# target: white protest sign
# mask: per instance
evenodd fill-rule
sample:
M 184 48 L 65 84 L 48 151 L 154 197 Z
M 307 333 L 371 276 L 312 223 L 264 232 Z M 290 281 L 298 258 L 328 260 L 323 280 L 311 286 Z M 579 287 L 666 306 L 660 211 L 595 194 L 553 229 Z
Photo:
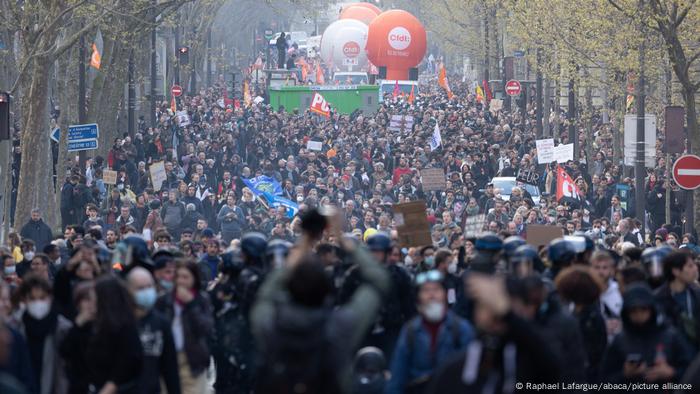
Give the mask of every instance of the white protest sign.
M 554 141 L 551 137 L 550 139 L 546 139 L 536 140 L 537 160 L 539 164 L 548 164 L 554 161 Z
M 309 140 L 307 143 L 307 149 L 317 151 L 321 151 L 322 149 L 322 142 Z
M 167 180 L 167 177 L 163 161 L 159 161 L 151 164 L 149 170 L 151 176 L 151 180 L 153 187 L 155 191 L 160 191 L 163 183 Z
M 190 125 L 190 118 L 186 111 L 177 111 L 176 114 L 179 126 L 182 127 L 186 127 Z
M 574 160 L 574 144 L 572 143 L 570 144 L 564 144 L 566 145 L 561 144 L 555 147 L 554 148 L 553 157 L 554 155 L 553 161 L 557 161 L 557 163 L 564 163 L 570 160 Z

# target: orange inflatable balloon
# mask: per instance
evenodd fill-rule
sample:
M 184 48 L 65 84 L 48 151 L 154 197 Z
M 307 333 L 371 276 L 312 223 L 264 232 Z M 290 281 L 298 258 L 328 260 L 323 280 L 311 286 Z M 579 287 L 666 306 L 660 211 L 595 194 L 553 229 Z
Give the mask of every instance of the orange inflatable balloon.
M 379 14 L 371 9 L 366 7 L 356 6 L 355 5 L 344 8 L 340 15 L 339 19 L 353 19 L 358 20 L 368 25 L 370 24 L 372 20 L 376 18 Z
M 380 8 L 375 5 L 371 3 L 365 2 L 360 2 L 358 3 L 354 3 L 350 4 L 345 8 L 350 7 L 362 7 L 370 9 L 375 12 L 376 15 L 378 15 L 382 12 Z
M 371 63 L 377 66 L 383 66 L 387 68 L 387 80 L 408 80 L 409 69 L 418 65 L 425 55 L 427 38 L 425 29 L 418 19 L 408 12 L 401 10 L 390 10 L 379 15 L 369 24 L 368 37 L 366 47 L 367 56 Z

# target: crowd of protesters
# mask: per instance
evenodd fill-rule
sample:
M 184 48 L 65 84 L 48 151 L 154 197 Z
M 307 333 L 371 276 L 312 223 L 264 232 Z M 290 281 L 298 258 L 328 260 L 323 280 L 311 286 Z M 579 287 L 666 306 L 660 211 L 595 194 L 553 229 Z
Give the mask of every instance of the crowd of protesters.
M 642 383 L 659 384 L 654 393 L 693 388 L 699 374 L 700 296 L 695 235 L 681 232 L 681 193 L 666 181 L 663 157 L 645 179 L 648 234 L 634 218 L 634 201 L 616 194 L 618 184 L 635 187 L 622 166 L 612 161 L 613 127 L 596 118 L 594 140 L 582 138 L 578 159 L 561 164 L 578 186 L 579 200 L 556 201 L 556 164 L 537 162 L 533 107 L 528 103 L 526 112 L 491 111 L 462 83 L 453 83 L 453 99 L 429 85 L 415 98 L 387 96 L 377 112 L 319 117 L 302 108 L 273 109 L 261 102 L 250 106 L 226 103 L 220 84 L 183 98 L 178 107 L 187 111 L 189 125 L 181 127 L 167 103 L 158 108 L 156 128 L 139 121 L 139 132 L 117 138 L 106 157 L 94 157 L 66 178 L 61 190 L 61 234 L 54 234 L 37 209 L 3 247 L 0 289 L 0 393 L 205 393 L 212 377 L 216 393 L 424 393 L 513 392 L 519 383 L 573 385 Z M 432 243 L 416 247 L 401 247 L 393 204 L 425 199 Z M 506 193 L 491 182 L 495 176 L 512 177 L 522 170 L 540 174 L 538 203 L 522 183 Z M 273 206 L 247 181 L 263 175 L 281 184 L 280 195 L 297 206 Z M 530 224 L 559 225 L 563 236 L 538 249 L 525 242 Z M 421 169 L 444 168 L 446 190 L 427 192 L 422 189 Z M 560 143 L 570 143 L 565 120 L 554 112 L 548 119 Z M 391 115 L 411 115 L 414 121 L 409 130 L 390 130 Z M 481 214 L 486 220 L 478 235 L 465 233 L 465 223 Z M 150 167 L 162 160 L 166 180 L 154 186 Z M 116 185 L 106 185 L 103 176 L 106 169 L 118 171 Z M 671 188 L 671 222 L 664 218 L 667 186 Z M 321 141 L 321 150 L 308 149 L 307 141 Z M 441 145 L 434 145 L 435 125 L 440 129 Z

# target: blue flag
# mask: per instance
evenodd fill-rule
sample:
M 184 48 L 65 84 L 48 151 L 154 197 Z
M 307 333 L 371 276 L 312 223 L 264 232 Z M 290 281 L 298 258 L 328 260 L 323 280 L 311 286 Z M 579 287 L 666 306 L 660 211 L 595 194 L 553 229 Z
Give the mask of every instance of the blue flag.
M 285 207 L 287 210 L 287 217 L 292 218 L 297 214 L 299 210 L 298 204 L 288 199 L 282 197 L 276 196 L 266 192 L 263 192 L 262 195 L 271 207 L 277 208 L 281 206 Z
M 253 193 L 257 196 L 259 196 L 263 193 L 269 193 L 275 195 L 282 195 L 282 188 L 280 183 L 273 178 L 263 175 L 257 177 L 248 179 L 242 178 L 245 185 L 250 188 Z

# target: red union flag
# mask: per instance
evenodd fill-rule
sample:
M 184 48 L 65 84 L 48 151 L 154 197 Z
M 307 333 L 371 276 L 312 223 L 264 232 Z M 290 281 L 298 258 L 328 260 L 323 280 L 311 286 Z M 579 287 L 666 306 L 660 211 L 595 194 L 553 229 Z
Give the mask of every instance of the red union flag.
M 323 97 L 319 92 L 315 92 L 311 102 L 311 104 L 309 109 L 313 112 L 326 117 L 330 117 L 330 107 L 327 101 Z
M 575 183 L 568 174 L 562 167 L 557 167 L 557 181 L 556 198 L 558 202 L 564 200 L 568 202 L 579 202 L 580 199 L 579 194 L 579 189 Z

